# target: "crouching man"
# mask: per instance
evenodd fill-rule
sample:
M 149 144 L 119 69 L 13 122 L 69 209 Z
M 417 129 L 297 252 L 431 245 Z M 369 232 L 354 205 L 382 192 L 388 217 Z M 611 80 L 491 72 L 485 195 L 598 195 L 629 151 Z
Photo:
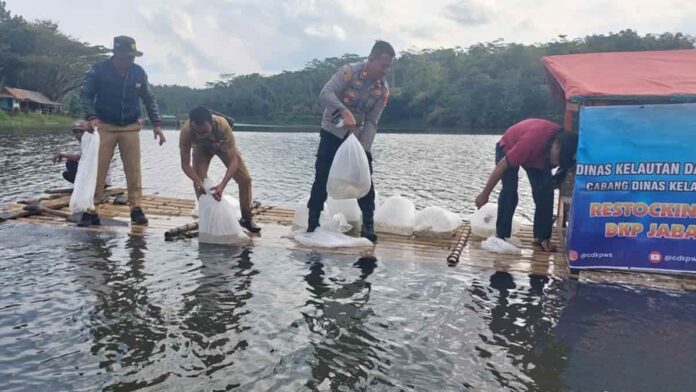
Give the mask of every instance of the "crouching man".
M 230 180 L 234 179 L 239 187 L 240 206 L 242 218 L 239 223 L 250 232 L 257 233 L 262 229 L 253 223 L 252 209 L 252 179 L 236 145 L 231 124 L 224 117 L 215 115 L 207 108 L 201 106 L 192 110 L 189 115 L 189 119 L 182 124 L 179 141 L 181 164 L 182 170 L 192 181 L 197 198 L 209 191 L 215 199 L 221 200 L 225 188 Z M 216 186 L 211 189 L 204 189 L 203 182 L 207 175 L 210 163 L 214 156 L 219 157 L 227 169 L 222 181 Z

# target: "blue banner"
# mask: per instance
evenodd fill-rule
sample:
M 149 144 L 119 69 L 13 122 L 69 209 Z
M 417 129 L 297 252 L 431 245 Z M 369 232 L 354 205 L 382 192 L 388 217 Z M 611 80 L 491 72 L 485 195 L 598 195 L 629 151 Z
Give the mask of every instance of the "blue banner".
M 672 104 L 664 105 L 583 107 L 580 113 L 580 135 L 575 184 L 566 249 L 571 268 L 596 268 L 629 269 L 680 272 L 696 272 L 696 104 Z

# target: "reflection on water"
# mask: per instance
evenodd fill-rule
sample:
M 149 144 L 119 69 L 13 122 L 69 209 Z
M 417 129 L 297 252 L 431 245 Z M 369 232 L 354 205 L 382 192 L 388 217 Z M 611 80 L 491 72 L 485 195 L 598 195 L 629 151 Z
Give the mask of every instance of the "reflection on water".
M 0 225 L 0 380 L 3 391 L 93 391 L 303 390 L 526 391 L 622 391 L 691 390 L 696 371 L 696 294 L 591 284 L 466 267 L 448 268 L 445 264 L 387 258 L 378 260 L 263 247 L 239 248 L 198 244 L 196 239 L 165 243 L 159 235 L 142 237 L 78 231 L 7 222 Z M 448 207 L 467 211 L 472 182 L 488 164 L 475 170 L 465 165 L 476 145 L 488 140 L 457 136 L 383 135 L 379 176 L 383 187 L 410 195 L 422 205 L 440 199 Z M 290 202 L 306 191 L 312 172 L 304 162 L 311 157 L 316 135 L 239 134 L 249 160 L 255 162 L 258 193 L 265 201 Z M 4 172 L 0 172 L 4 201 L 60 183 L 60 171 L 39 158 L 46 151 L 61 147 L 55 136 L 14 134 L 7 136 L 17 151 L 2 144 Z M 146 181 L 185 197 L 190 188 L 182 178 L 161 175 L 169 169 L 155 166 L 156 149 L 145 140 Z M 443 188 L 429 191 L 412 178 L 427 178 Z M 280 187 L 258 173 L 274 173 L 288 182 Z M 172 146 L 157 158 L 175 166 Z M 432 160 L 418 165 L 408 164 L 409 155 Z M 454 182 L 455 192 L 446 190 Z M 491 155 L 487 148 L 480 156 Z
M 0 295 L 0 381 L 6 390 L 230 390 L 514 390 L 518 391 L 597 390 L 688 390 L 694 377 L 696 340 L 696 295 L 562 281 L 557 279 L 394 259 L 368 259 L 271 248 L 232 248 L 197 244 L 196 240 L 167 243 L 158 237 L 136 237 L 41 227 L 10 222 L 0 225 L 0 276 L 4 283 Z
M 307 255 L 309 272 L 305 277 L 311 297 L 306 304 L 308 309 L 302 313 L 311 334 L 310 343 L 314 350 L 314 358 L 312 362 L 312 378 L 305 386 L 314 389 L 324 386 L 334 388 L 342 386 L 354 388 L 367 386 L 372 377 L 367 371 L 386 372 L 390 362 L 380 360 L 380 355 L 386 351 L 385 343 L 371 335 L 364 324 L 373 312 L 366 306 L 370 298 L 371 284 L 365 280 L 376 268 L 377 260 L 369 258 L 361 258 L 352 265 L 359 269 L 355 277 L 346 280 L 326 278 L 320 254 L 311 253 Z
M 564 385 L 561 379 L 569 349 L 564 343 L 553 336 L 553 329 L 557 323 L 565 301 L 558 293 L 563 293 L 563 288 L 559 282 L 552 281 L 547 277 L 530 275 L 528 287 L 519 291 L 513 276 L 506 272 L 496 272 L 491 275 L 488 287 L 476 283 L 471 286 L 470 291 L 475 302 L 480 308 L 488 310 L 488 324 L 492 337 L 482 339 L 486 345 L 477 348 L 481 357 L 488 360 L 487 368 L 495 377 L 499 385 L 512 390 L 533 390 L 537 389 L 553 391 L 562 390 Z M 496 361 L 491 351 L 486 349 L 487 344 L 498 350 L 502 347 L 506 360 Z M 505 370 L 505 366 L 511 366 L 521 371 L 517 375 Z M 494 290 L 494 300 L 491 304 L 488 288 Z

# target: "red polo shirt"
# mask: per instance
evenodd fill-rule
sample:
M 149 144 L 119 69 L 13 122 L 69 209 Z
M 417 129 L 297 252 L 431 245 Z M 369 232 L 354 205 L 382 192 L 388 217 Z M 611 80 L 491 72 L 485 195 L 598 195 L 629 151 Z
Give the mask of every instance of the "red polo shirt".
M 533 118 L 521 121 L 508 128 L 498 143 L 503 148 L 509 165 L 515 167 L 521 166 L 536 169 L 545 169 L 547 160 L 547 146 L 550 141 L 562 128 L 557 124 L 546 120 Z

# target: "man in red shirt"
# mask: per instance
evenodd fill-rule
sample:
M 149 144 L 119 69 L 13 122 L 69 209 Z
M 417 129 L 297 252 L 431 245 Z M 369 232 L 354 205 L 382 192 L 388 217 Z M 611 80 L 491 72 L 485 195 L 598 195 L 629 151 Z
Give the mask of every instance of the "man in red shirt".
M 513 216 L 518 202 L 518 173 L 520 165 L 524 168 L 530 181 L 535 207 L 533 231 L 536 243 L 546 251 L 555 251 L 555 246 L 550 243 L 553 223 L 554 184 L 551 168 L 559 167 L 565 171 L 575 164 L 578 137 L 576 133 L 563 130 L 558 124 L 542 119 L 526 119 L 508 128 L 496 146 L 496 167 L 490 176 L 484 189 L 475 200 L 476 206 L 480 208 L 487 203 L 490 194 L 502 178 L 502 188 L 499 195 L 496 228 L 496 236 L 503 239 L 511 237 Z

